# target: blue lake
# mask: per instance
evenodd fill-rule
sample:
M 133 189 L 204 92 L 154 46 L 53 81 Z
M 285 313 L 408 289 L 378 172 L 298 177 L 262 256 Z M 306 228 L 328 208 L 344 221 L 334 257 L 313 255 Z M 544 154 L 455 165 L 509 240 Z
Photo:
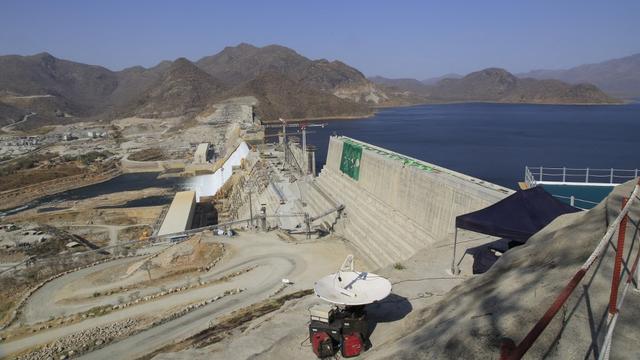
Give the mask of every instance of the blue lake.
M 640 167 L 640 104 L 604 106 L 502 104 L 469 103 L 465 104 L 430 105 L 383 109 L 374 116 L 366 119 L 332 121 L 324 128 L 311 128 L 315 133 L 308 135 L 308 142 L 318 147 L 317 156 L 318 170 L 325 162 L 329 134 L 335 133 L 351 137 L 514 189 L 519 181 L 523 181 L 525 166 L 563 167 L 582 168 L 607 168 L 634 169 Z
M 181 178 L 157 178 L 159 173 L 132 173 L 121 175 L 110 180 L 100 183 L 66 191 L 36 199 L 22 206 L 11 209 L 0 211 L 0 216 L 13 214 L 40 206 L 44 204 L 55 204 L 62 201 L 77 200 L 77 201 L 118 192 L 140 190 L 152 187 L 167 188 L 179 190 L 184 189 L 184 180 Z M 172 201 L 172 196 L 151 196 L 151 197 L 133 200 L 119 207 L 151 206 L 168 204 Z M 65 209 L 54 206 L 50 206 L 39 210 L 43 212 Z

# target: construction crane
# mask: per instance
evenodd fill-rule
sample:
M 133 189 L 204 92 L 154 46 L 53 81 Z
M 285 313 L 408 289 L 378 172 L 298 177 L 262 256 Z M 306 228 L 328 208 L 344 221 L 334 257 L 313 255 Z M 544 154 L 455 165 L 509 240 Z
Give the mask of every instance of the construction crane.
M 269 134 L 268 134 L 263 137 L 267 138 L 272 137 L 276 137 L 283 136 L 283 139 L 287 137 L 286 136 L 298 135 L 302 135 L 302 132 L 291 132 L 285 133 L 277 132 L 279 133 Z M 307 131 L 306 133 L 308 134 L 315 133 L 315 131 Z
M 307 132 L 306 129 L 310 127 L 319 127 L 324 128 L 329 123 L 316 123 L 300 122 L 296 122 L 290 123 L 285 120 L 280 118 L 281 125 L 274 124 L 270 124 L 264 125 L 266 129 L 267 128 L 277 128 L 282 127 L 283 142 L 286 144 L 286 135 L 291 135 L 286 133 L 286 128 L 288 127 L 295 128 L 299 128 L 302 133 L 302 147 L 304 152 L 306 153 L 306 136 Z
M 319 127 L 324 128 L 329 123 L 319 123 L 297 122 L 289 123 L 280 117 L 279 121 L 283 124 L 281 125 L 271 124 L 265 125 L 265 128 L 277 128 L 282 127 L 283 144 L 284 144 L 286 149 L 286 127 L 299 128 L 302 133 L 302 146 L 303 158 L 307 158 L 307 140 L 306 142 L 307 128 L 310 127 Z M 285 149 L 285 163 L 287 160 L 287 153 Z M 308 169 L 304 171 L 304 175 L 308 174 Z

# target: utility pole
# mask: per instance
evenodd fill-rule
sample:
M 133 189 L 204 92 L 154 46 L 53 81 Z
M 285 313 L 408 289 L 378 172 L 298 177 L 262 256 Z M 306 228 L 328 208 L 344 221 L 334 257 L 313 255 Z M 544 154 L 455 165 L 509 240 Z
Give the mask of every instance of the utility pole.
M 281 118 L 279 118 L 279 121 L 282 122 L 282 131 L 283 143 L 286 144 L 286 124 L 287 124 L 285 120 Z
M 251 186 L 249 186 L 249 202 L 250 220 L 250 228 L 253 228 L 253 221 L 252 204 L 252 195 Z
M 284 158 L 284 162 L 286 165 L 288 156 L 287 151 L 286 132 L 286 126 L 287 124 L 285 120 L 281 118 L 278 119 L 282 122 L 282 137 L 283 141 L 282 146 L 283 144 Z
M 309 174 L 309 162 L 307 150 L 306 139 L 306 130 L 307 124 L 304 123 L 300 125 L 300 127 L 302 131 L 302 150 L 304 165 L 305 169 L 304 170 L 304 174 L 305 176 Z

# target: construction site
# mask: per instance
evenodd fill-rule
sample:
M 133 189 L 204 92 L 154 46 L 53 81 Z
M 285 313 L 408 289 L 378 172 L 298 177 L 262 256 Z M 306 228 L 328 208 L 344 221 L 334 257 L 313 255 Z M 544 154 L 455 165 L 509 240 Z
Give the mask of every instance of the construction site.
M 140 118 L 115 121 L 121 140 L 109 150 L 118 155 L 98 178 L 85 179 L 90 185 L 128 174 L 154 174 L 139 187 L 82 198 L 61 198 L 5 213 L 0 231 L 0 279 L 4 286 L 0 333 L 0 357 L 22 359 L 249 359 L 359 357 L 375 359 L 503 358 L 595 358 L 636 359 L 640 332 L 635 318 L 640 314 L 638 221 L 640 212 L 638 179 L 619 185 L 600 204 L 587 211 L 561 205 L 537 187 L 516 191 L 350 137 L 330 136 L 325 166 L 316 169 L 316 146 L 307 143 L 307 129 L 327 126 L 321 122 L 263 124 L 253 115 L 253 99 L 242 98 L 219 104 L 216 110 L 173 135 L 171 119 L 160 124 Z M 14 206 L 77 187 L 77 178 L 51 188 L 34 185 L 27 197 L 17 188 L 0 195 Z M 170 149 L 181 153 L 154 152 L 147 149 Z

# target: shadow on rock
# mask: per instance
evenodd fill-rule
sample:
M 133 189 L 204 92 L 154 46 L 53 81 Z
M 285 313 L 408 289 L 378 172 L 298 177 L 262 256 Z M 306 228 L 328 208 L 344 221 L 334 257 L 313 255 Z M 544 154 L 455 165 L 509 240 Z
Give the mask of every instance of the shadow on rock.
M 379 323 L 394 322 L 402 319 L 412 311 L 413 307 L 407 298 L 392 293 L 388 297 L 381 301 L 366 306 L 366 309 L 368 321 L 368 327 L 369 335 L 371 335 Z

